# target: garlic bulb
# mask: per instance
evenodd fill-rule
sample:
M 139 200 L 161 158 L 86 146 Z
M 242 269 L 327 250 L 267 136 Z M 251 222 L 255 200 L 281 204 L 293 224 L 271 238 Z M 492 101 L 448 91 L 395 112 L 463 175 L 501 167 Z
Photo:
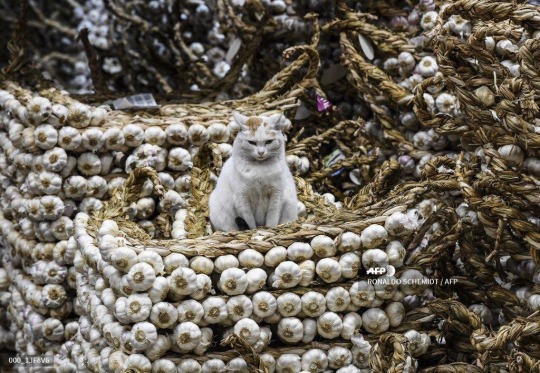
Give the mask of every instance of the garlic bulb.
M 399 289 L 406 295 L 418 295 L 422 293 L 428 287 L 424 282 L 425 279 L 422 273 L 417 270 L 413 269 L 408 269 L 401 274 L 400 279 L 400 285 Z
M 244 318 L 250 317 L 253 311 L 253 305 L 251 300 L 247 296 L 243 295 L 239 295 L 230 298 L 227 302 L 228 315 L 231 320 L 236 322 Z
M 194 350 L 193 352 L 198 355 L 203 355 L 206 351 L 211 345 L 212 343 L 213 333 L 212 329 L 208 328 L 203 328 L 201 329 L 202 335 L 201 341 L 199 344 Z
M 337 346 L 329 349 L 327 357 L 328 357 L 328 364 L 329 368 L 336 369 L 342 368 L 347 366 L 352 363 L 352 354 L 350 350 L 346 348 Z
M 339 258 L 339 263 L 341 270 L 341 274 L 344 278 L 351 279 L 357 276 L 361 265 L 361 261 L 359 256 L 356 253 L 348 252 L 343 255 Z
M 316 273 L 321 279 L 327 283 L 335 282 L 340 279 L 341 275 L 341 268 L 338 262 L 331 258 L 324 258 L 317 262 L 316 267 Z
M 137 350 L 143 350 L 147 348 L 157 341 L 157 332 L 156 327 L 152 324 L 148 322 L 140 322 L 135 324 L 134 323 L 131 333 L 133 338 L 132 343 L 133 347 Z
M 284 293 L 277 298 L 277 308 L 282 317 L 289 317 L 296 316 L 301 310 L 301 297 L 294 293 Z
M 304 287 L 308 287 L 312 282 L 314 278 L 315 272 L 315 263 L 311 260 L 307 260 L 299 264 L 302 276 L 299 285 Z
M 174 334 L 174 340 L 175 342 L 181 350 L 187 352 L 192 350 L 197 347 L 200 342 L 202 338 L 202 333 L 200 329 L 197 325 L 192 322 L 182 322 L 175 327 Z
M 258 268 L 262 266 L 264 262 L 264 256 L 260 253 L 255 250 L 251 249 L 246 249 L 239 253 L 238 258 L 239 264 L 241 267 L 250 269 L 254 268 Z
M 201 366 L 196 360 L 192 359 L 184 359 L 179 363 L 178 368 L 178 372 L 193 373 L 201 373 Z
M 224 255 L 219 257 L 215 259 L 214 263 L 215 269 L 217 273 L 221 273 L 227 269 L 232 268 L 238 268 L 239 266 L 239 262 L 237 258 L 235 256 L 228 254 L 229 255 Z
M 334 240 L 328 236 L 322 235 L 318 235 L 312 239 L 310 244 L 314 252 L 318 257 L 323 258 L 327 258 L 335 255 L 337 249 L 334 244 Z
M 198 324 L 202 320 L 205 315 L 205 310 L 203 306 L 198 301 L 190 299 L 191 300 L 186 300 L 180 303 L 177 309 L 177 317 L 179 322 L 189 321 Z
M 302 307 L 302 311 L 309 317 L 317 317 L 324 313 L 326 309 L 326 302 L 325 297 L 321 294 L 313 291 L 309 291 L 301 297 Z
M 248 280 L 246 275 L 242 269 L 236 268 L 229 268 L 222 272 L 219 280 L 218 285 L 221 291 L 228 295 L 237 295 L 242 294 L 246 291 L 248 284 Z
M 349 292 L 342 287 L 336 287 L 330 289 L 325 296 L 326 304 L 328 309 L 333 312 L 342 312 L 346 310 L 349 306 L 351 301 Z M 279 297 L 278 299 L 278 306 L 279 304 Z
M 275 288 L 290 288 L 294 287 L 298 285 L 302 279 L 303 274 L 300 266 L 292 261 L 284 261 L 279 264 L 276 269 L 273 275 L 273 280 L 271 286 Z
M 167 142 L 173 145 L 182 145 L 186 143 L 187 137 L 187 130 L 184 124 L 180 123 L 176 123 L 168 126 L 165 130 Z
M 187 258 L 182 254 L 178 253 L 172 253 L 167 256 L 164 258 L 165 273 L 169 275 L 175 270 L 180 267 L 185 267 L 183 268 L 189 267 L 189 262 Z
M 372 224 L 363 230 L 361 234 L 361 238 L 362 246 L 367 249 L 371 249 L 376 247 L 384 243 L 387 238 L 388 234 L 385 228 L 381 226 L 376 224 Z
M 272 315 L 276 312 L 277 308 L 277 302 L 275 298 L 271 293 L 262 291 L 264 292 L 258 292 L 254 294 L 252 298 L 253 308 L 253 314 L 262 318 L 268 317 Z
M 370 249 L 363 252 L 362 257 L 362 264 L 366 270 L 373 268 L 386 268 L 389 262 L 388 255 L 383 251 L 379 249 Z
M 367 282 L 368 281 L 362 280 L 364 281 L 355 282 L 349 290 L 350 298 L 352 304 L 358 307 L 369 307 L 375 299 L 375 291 L 374 286 Z
M 287 248 L 287 255 L 289 260 L 296 262 L 300 262 L 309 259 L 313 256 L 313 249 L 309 244 L 300 242 L 296 242 L 292 244 Z
M 297 343 L 302 339 L 304 330 L 302 322 L 298 318 L 292 317 L 287 317 L 280 320 L 278 326 L 277 333 L 279 337 L 283 342 L 292 343 Z
M 208 360 L 203 364 L 201 369 L 201 373 L 217 373 L 225 371 L 225 364 L 222 360 L 218 359 L 212 359 Z
M 520 147 L 516 145 L 505 145 L 497 149 L 502 158 L 507 161 L 510 166 L 518 166 L 523 162 L 525 155 L 524 151 Z
M 319 334 L 324 338 L 332 339 L 338 337 L 341 333 L 343 328 L 343 324 L 341 319 L 336 313 L 332 312 L 324 312 L 317 320 L 317 329 Z
M 202 305 L 204 310 L 204 319 L 207 323 L 212 324 L 217 324 L 224 321 L 228 317 L 228 312 L 226 304 L 224 300 L 220 297 L 210 297 L 203 301 Z
M 134 291 L 146 291 L 151 287 L 154 282 L 156 278 L 156 273 L 154 269 L 149 264 L 145 263 L 137 263 L 131 267 L 127 275 L 126 274 L 128 284 L 132 287 Z
M 390 325 L 389 320 L 385 312 L 378 308 L 370 308 L 362 314 L 362 324 L 365 330 L 370 333 L 375 334 L 380 334 L 384 332 L 388 329 Z
M 234 334 L 241 338 L 250 345 L 252 345 L 256 343 L 260 337 L 260 329 L 258 324 L 253 320 L 248 318 L 244 318 L 236 322 L 234 326 Z
M 264 260 L 264 264 L 268 267 L 275 267 L 279 265 L 279 264 L 287 259 L 287 249 L 281 246 L 276 246 L 269 250 L 265 255 Z
M 359 333 L 362 325 L 362 318 L 359 314 L 355 312 L 351 312 L 346 314 L 343 319 L 343 326 L 341 334 L 341 337 L 346 340 L 350 340 L 355 334 Z
M 203 256 L 196 256 L 190 260 L 190 262 L 189 266 L 195 273 L 200 274 L 200 273 L 208 275 L 212 274 L 214 270 L 214 262 L 210 259 Z
M 195 273 L 192 269 L 180 267 L 175 269 L 168 278 L 168 280 L 170 291 L 180 295 L 188 295 L 195 291 L 197 286 L 196 278 L 197 278 Z
M 145 320 L 149 317 L 152 307 L 152 303 L 147 294 L 133 294 L 126 298 L 125 302 L 127 315 L 129 319 L 133 322 L 140 322 Z
M 393 302 L 389 304 L 385 307 L 385 312 L 389 320 L 389 323 L 391 327 L 396 327 L 400 325 L 402 325 L 401 324 L 405 318 L 405 309 L 402 303 L 400 302 Z
M 153 305 L 150 314 L 150 320 L 157 328 L 164 329 L 168 328 L 175 324 L 178 319 L 178 311 L 174 306 L 169 303 L 164 302 L 160 302 Z
M 328 367 L 328 359 L 324 351 L 317 349 L 310 349 L 303 354 L 301 358 L 301 366 L 303 370 L 315 373 L 322 372 Z
M 248 271 L 246 275 L 248 283 L 248 286 L 245 293 L 252 294 L 258 291 L 264 287 L 266 283 L 267 279 L 267 274 L 263 269 L 259 268 L 255 268 Z
M 277 373 L 300 372 L 302 368 L 300 355 L 292 354 L 286 354 L 288 353 L 280 355 L 277 359 L 276 364 L 276 371 Z
M 232 359 L 226 364 L 225 370 L 229 372 L 240 373 L 249 373 L 248 367 L 246 362 L 243 357 L 240 357 Z

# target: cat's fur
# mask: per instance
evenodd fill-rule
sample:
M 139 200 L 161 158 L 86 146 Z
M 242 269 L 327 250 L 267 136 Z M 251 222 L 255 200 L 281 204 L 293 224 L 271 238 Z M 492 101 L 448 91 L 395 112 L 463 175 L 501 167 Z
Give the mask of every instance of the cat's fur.
M 216 188 L 211 194 L 209 203 L 210 215 L 210 220 L 214 230 L 223 231 L 234 231 L 240 229 L 237 224 L 237 218 L 243 219 L 246 225 L 251 229 L 261 226 L 271 227 L 297 220 L 297 193 L 293 177 L 288 167 L 285 156 L 285 144 L 286 138 L 280 128 L 282 114 L 278 114 L 267 117 L 248 117 L 237 113 L 233 113 L 235 120 L 239 125 L 240 129 L 233 144 L 232 156 L 226 161 L 217 182 Z

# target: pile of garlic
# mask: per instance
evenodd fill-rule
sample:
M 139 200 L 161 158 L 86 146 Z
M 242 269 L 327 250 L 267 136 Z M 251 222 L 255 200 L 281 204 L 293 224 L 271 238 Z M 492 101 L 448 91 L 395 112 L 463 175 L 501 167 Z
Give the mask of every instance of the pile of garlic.
M 231 144 L 238 129 L 234 122 L 214 121 L 207 126 L 192 122 L 188 125 L 172 117 L 166 117 L 165 125 L 153 126 L 146 121 L 137 119 L 125 126 L 115 126 L 114 115 L 108 107 L 91 107 L 65 96 L 55 103 L 8 82 L 5 90 L 0 90 L 0 221 L 1 243 L 6 248 L 1 252 L 5 270 L 0 286 L 7 287 L 0 297 L 2 303 L 15 299 L 14 306 L 9 308 L 10 332 L 2 333 L 0 344 L 5 342 L 22 354 L 57 353 L 66 348 L 79 317 L 84 311 L 75 297 L 76 284 L 74 226 L 74 217 L 80 212 L 90 214 L 103 208 L 103 202 L 111 197 L 116 189 L 123 185 L 130 171 L 139 166 L 151 166 L 157 171 L 160 182 L 167 192 L 160 200 L 153 196 L 154 185 L 147 181 L 136 201 L 129 206 L 129 218 L 134 221 L 152 237 L 165 237 L 156 227 L 154 219 L 165 211 L 173 220 L 171 237 L 180 239 L 186 236 L 187 203 L 190 197 L 192 160 L 202 144 L 209 141 L 217 145 L 224 160 L 231 155 Z M 306 158 L 290 155 L 287 160 L 295 173 L 306 173 L 310 165 Z M 46 330 L 53 324 L 52 333 L 43 333 L 38 325 L 46 321 Z M 333 196 L 329 194 L 324 198 L 339 207 Z M 298 209 L 303 216 L 306 212 L 306 208 L 301 202 Z
M 81 212 L 74 218 L 74 237 L 69 240 L 65 256 L 73 257 L 77 282 L 77 302 L 83 312 L 75 342 L 78 346 L 58 360 L 68 368 L 111 371 L 136 367 L 145 371 L 175 365 L 170 356 L 185 356 L 181 364 L 193 364 L 193 371 L 213 372 L 226 368 L 248 373 L 248 364 L 242 357 L 230 361 L 204 358 L 220 342 L 225 343 L 232 336 L 241 338 L 268 362 L 269 371 L 285 372 L 287 364 L 312 372 L 324 372 L 328 367 L 346 372 L 367 372 L 371 345 L 361 335 L 379 335 L 403 323 L 406 308 L 414 307 L 427 290 L 422 273 L 413 269 L 403 270 L 397 278 L 391 274 L 372 276 L 364 273 L 371 268 L 402 268 L 406 252 L 401 240 L 412 235 L 425 219 L 417 209 L 386 215 L 384 223 L 367 225 L 359 234 L 349 231 L 336 236 L 322 234 L 284 246 L 276 246 L 264 252 L 248 249 L 215 257 L 177 252 L 164 254 L 157 242 L 142 245 L 129 239 L 114 220 L 97 221 L 98 231 L 93 231 L 95 223 L 88 214 Z M 343 342 L 348 346 L 325 351 L 313 348 L 300 355 L 284 353 L 276 358 L 270 345 L 303 346 L 314 341 Z M 424 353 L 430 345 L 429 336 L 411 331 L 411 341 L 418 338 L 418 354 Z

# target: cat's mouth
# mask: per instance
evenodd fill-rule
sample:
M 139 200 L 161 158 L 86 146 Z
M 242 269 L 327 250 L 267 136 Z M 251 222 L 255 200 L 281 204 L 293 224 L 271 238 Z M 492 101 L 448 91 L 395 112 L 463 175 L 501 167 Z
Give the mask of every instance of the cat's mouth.
M 267 156 L 256 156 L 255 159 L 260 162 L 266 160 L 267 158 Z

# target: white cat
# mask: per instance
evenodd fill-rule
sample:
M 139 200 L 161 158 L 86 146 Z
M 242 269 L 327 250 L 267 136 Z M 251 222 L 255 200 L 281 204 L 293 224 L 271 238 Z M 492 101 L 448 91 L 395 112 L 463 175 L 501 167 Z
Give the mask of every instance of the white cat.
M 233 231 L 241 229 L 237 224 L 238 218 L 243 219 L 247 226 L 251 229 L 261 226 L 272 227 L 297 220 L 297 193 L 293 177 L 286 162 L 285 153 L 285 144 L 286 138 L 280 128 L 282 113 L 269 116 L 248 117 L 237 113 L 233 113 L 234 119 L 239 124 L 240 129 L 233 143 L 232 155 L 224 164 L 215 189 L 212 193 L 209 200 L 210 220 L 214 230 L 223 231 Z

